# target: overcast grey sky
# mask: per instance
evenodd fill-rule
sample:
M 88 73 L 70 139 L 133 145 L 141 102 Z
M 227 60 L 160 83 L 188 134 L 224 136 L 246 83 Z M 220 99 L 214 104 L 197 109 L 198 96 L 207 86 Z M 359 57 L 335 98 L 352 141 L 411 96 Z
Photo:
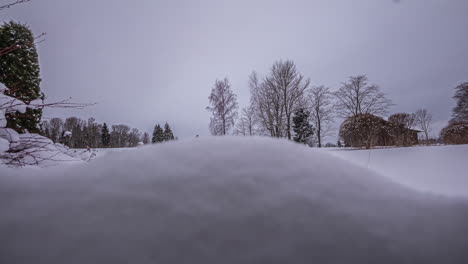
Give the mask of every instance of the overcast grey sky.
M 7 21 L 11 19 L 28 23 L 36 34 L 47 31 L 47 41 L 38 45 L 43 89 L 50 101 L 70 97 L 79 102 L 98 102 L 96 106 L 80 111 L 48 111 L 45 115 L 64 117 L 74 115 L 85 118 L 92 116 L 99 121 L 112 124 L 123 123 L 150 132 L 155 124 L 167 121 L 173 125 L 176 135 L 183 137 L 208 134 L 209 113 L 205 110 L 210 90 L 216 78 L 228 77 L 242 107 L 249 101 L 248 76 L 253 69 L 264 75 L 277 59 L 293 59 L 304 75 L 311 78 L 313 85 L 326 85 L 335 90 L 351 75 L 367 74 L 371 82 L 378 84 L 395 104 L 390 112 L 412 112 L 421 107 L 428 108 L 433 114 L 439 129 L 451 116 L 453 88 L 462 81 L 468 81 L 468 0 L 307 0 L 303 1 L 243 0 L 224 1 L 220 0 L 195 1 L 117 0 L 34 0 L 29 3 L 1 12 L 0 20 Z

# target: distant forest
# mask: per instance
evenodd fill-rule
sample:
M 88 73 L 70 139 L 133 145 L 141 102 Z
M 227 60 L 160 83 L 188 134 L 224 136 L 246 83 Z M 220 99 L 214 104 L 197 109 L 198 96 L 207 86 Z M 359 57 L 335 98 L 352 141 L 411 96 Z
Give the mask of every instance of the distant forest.
M 124 124 L 112 125 L 110 127 L 105 123 L 97 123 L 95 119 L 91 118 L 84 120 L 77 117 L 69 117 L 64 120 L 60 118 L 54 118 L 41 122 L 40 127 L 40 134 L 50 139 L 55 143 L 61 143 L 71 148 L 113 148 L 134 147 L 141 145 L 152 143 L 157 143 L 176 139 L 168 122 L 163 127 L 158 124 L 155 127 L 152 137 L 146 132 L 142 133 L 137 129 Z

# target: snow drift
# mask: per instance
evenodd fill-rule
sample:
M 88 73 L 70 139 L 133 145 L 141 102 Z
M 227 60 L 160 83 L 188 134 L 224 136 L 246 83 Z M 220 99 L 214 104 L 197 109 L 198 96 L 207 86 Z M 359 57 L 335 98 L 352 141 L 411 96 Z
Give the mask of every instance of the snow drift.
M 422 191 L 442 195 L 464 198 L 468 198 L 468 177 L 466 161 L 468 160 L 468 145 L 449 145 L 445 146 L 430 146 L 410 147 L 390 148 L 366 150 L 347 149 L 343 148 L 331 149 L 322 149 L 322 151 L 326 151 L 333 155 L 351 162 L 354 164 L 367 168 L 406 186 Z
M 96 156 L 95 150 L 83 150 L 71 149 L 62 144 L 53 142 L 49 139 L 41 135 L 30 133 L 19 134 L 12 129 L 6 128 L 0 128 L 0 166 L 20 167 L 29 166 L 45 167 L 58 165 L 62 163 L 74 163 L 78 162 L 89 161 Z
M 38 134 L 28 133 L 19 134 L 14 130 L 10 128 L 6 128 L 7 124 L 6 113 L 13 113 L 18 111 L 24 114 L 27 108 L 36 109 L 42 109 L 44 104 L 40 98 L 27 104 L 20 100 L 5 94 L 8 89 L 0 82 L 0 166 L 4 165 L 12 167 L 35 166 L 43 167 L 55 165 L 59 162 L 75 162 L 88 161 L 93 158 L 96 154 L 90 151 L 86 152 L 82 151 L 71 150 L 67 147 L 61 144 L 55 143 L 49 139 Z
M 452 263 L 468 263 L 468 235 L 468 207 L 465 201 L 451 200 L 416 192 L 389 181 L 383 177 L 319 151 L 284 141 L 265 138 L 200 138 L 143 147 L 130 152 L 110 153 L 88 164 L 78 164 L 61 168 L 33 169 L 0 169 L 0 263 Z

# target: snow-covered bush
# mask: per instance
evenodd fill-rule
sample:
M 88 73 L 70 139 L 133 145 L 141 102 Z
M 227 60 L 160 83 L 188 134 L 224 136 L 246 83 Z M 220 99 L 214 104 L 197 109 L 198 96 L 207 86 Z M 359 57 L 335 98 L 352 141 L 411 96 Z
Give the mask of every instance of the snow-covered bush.
M 0 138 L 2 138 L 8 141 L 9 143 L 14 144 L 18 143 L 20 139 L 19 135 L 15 130 L 8 128 L 0 127 Z
M 0 137 L 0 156 L 1 154 L 1 153 L 6 152 L 9 148 L 10 143 L 9 141 L 5 139 Z
M 443 129 L 442 129 L 441 133 L 441 137 L 446 144 L 468 144 L 468 122 L 453 122 Z
M 60 144 L 55 144 L 49 139 L 38 134 L 26 133 L 20 134 L 12 128 L 6 128 L 7 124 L 5 115 L 13 112 L 25 113 L 28 108 L 34 109 L 43 107 L 42 101 L 33 101 L 29 105 L 4 93 L 8 90 L 4 85 L 0 83 L 0 162 L 10 166 L 17 167 L 31 165 L 45 166 L 54 165 L 59 161 L 75 161 L 88 160 L 96 155 L 91 151 L 83 153 L 69 150 L 68 148 Z
M 388 131 L 394 142 L 393 143 L 397 146 L 409 146 L 413 144 L 417 143 L 417 134 L 414 133 L 412 129 L 415 123 L 415 116 L 411 114 L 405 113 L 398 113 L 391 115 L 388 119 L 387 127 L 389 128 Z
M 22 113 L 26 112 L 26 104 L 20 100 L 5 94 L 8 90 L 1 82 L 0 85 L 0 128 L 5 127 L 7 126 L 6 114 L 18 111 Z
M 19 139 L 15 142 L 9 141 L 9 148 L 2 153 L 0 151 L 0 162 L 12 167 L 35 166 L 45 167 L 49 166 L 56 165 L 60 162 L 75 162 L 85 160 L 89 160 L 95 156 L 94 151 L 78 150 L 72 150 L 62 144 L 56 143 L 55 144 L 49 139 L 37 134 L 26 133 L 14 135 Z M 7 129 L 0 128 L 0 132 Z
M 339 135 L 344 141 L 346 146 L 370 148 L 378 143 L 379 136 L 385 129 L 385 121 L 381 118 L 377 116 L 369 114 L 359 114 L 348 118 L 344 121 L 340 127 Z
M 343 139 L 346 146 L 357 147 L 364 147 L 368 149 L 374 146 L 406 146 L 413 145 L 418 143 L 417 135 L 418 131 L 411 129 L 413 121 L 413 118 L 410 114 L 400 113 L 391 116 L 388 121 L 387 121 L 380 117 L 369 114 L 360 114 L 347 118 L 340 127 L 339 135 Z

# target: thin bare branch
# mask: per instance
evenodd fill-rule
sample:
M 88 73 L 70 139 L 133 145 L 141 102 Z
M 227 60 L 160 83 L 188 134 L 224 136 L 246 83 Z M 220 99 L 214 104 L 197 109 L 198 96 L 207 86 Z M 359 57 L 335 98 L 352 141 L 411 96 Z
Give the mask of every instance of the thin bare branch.
M 0 6 L 0 11 L 2 11 L 2 10 L 10 8 L 16 5 L 26 3 L 32 1 L 30 0 L 16 0 L 16 1 L 11 3 Z
M 376 85 L 369 85 L 368 82 L 367 76 L 363 75 L 350 77 L 348 82 L 343 83 L 341 88 L 336 92 L 334 94 L 337 99 L 337 102 L 335 106 L 337 113 L 342 117 L 346 118 L 351 116 L 355 116 L 359 114 L 364 114 L 381 115 L 386 114 L 389 107 L 393 105 L 391 101 L 387 99 L 385 94 L 381 92 L 379 87 Z

